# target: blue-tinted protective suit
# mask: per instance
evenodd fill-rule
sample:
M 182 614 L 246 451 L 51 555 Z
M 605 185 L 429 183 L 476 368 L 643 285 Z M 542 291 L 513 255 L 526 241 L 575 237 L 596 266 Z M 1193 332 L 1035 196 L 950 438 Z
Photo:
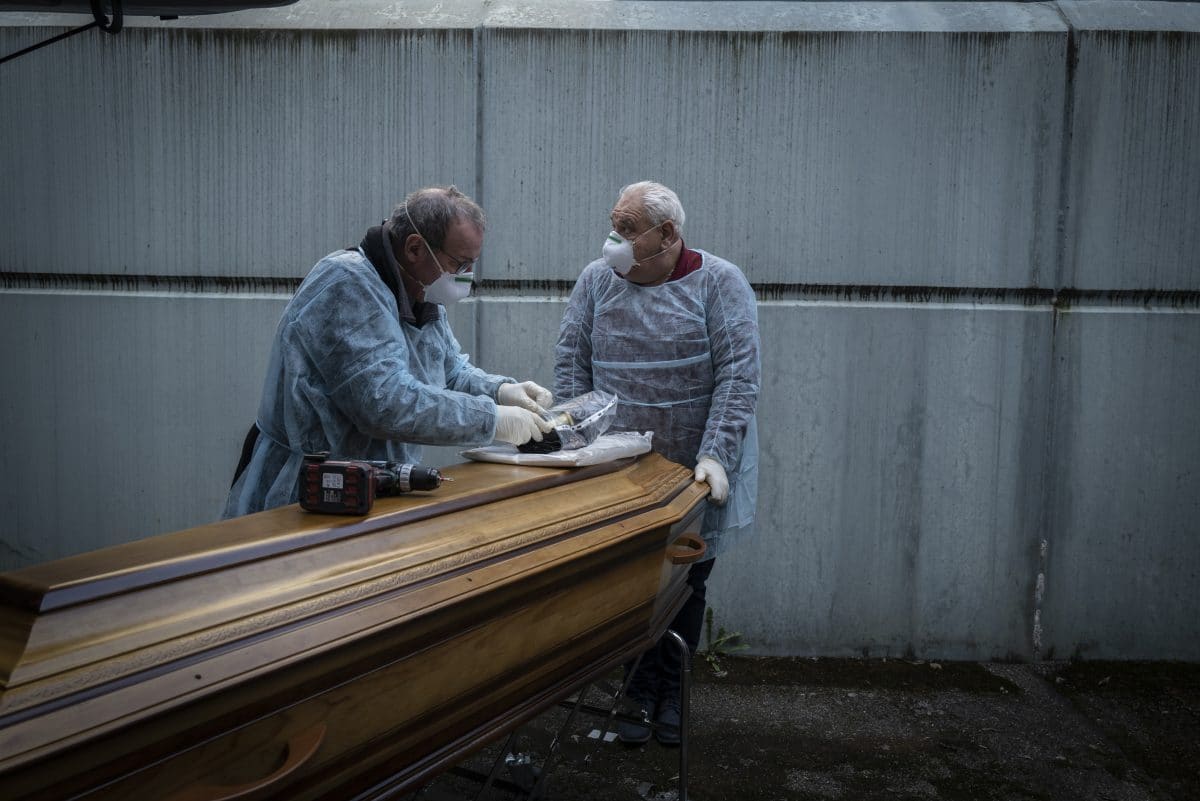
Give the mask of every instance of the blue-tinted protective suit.
M 400 319 L 397 300 L 359 249 L 332 253 L 314 267 L 284 311 L 274 341 L 257 420 L 260 433 L 248 465 L 230 490 L 224 516 L 231 517 L 297 502 L 297 479 L 304 454 L 327 451 L 335 458 L 420 462 L 422 444 L 477 446 L 492 442 L 496 428 L 496 387 L 514 378 L 489 374 L 470 364 L 450 329 L 444 308 L 421 327 Z
M 755 297 L 746 279 L 734 264 L 699 250 L 703 267 L 677 280 L 656 286 L 639 286 L 619 277 L 600 259 L 587 266 L 574 287 L 562 321 L 556 350 L 555 397 L 570 398 L 594 389 L 614 393 L 620 398 L 612 430 L 653 431 L 652 449 L 671 460 L 693 468 L 701 455 L 711 456 L 725 468 L 731 487 L 725 506 L 709 505 L 701 531 L 708 544 L 706 559 L 717 556 L 734 538 L 752 530 L 756 502 L 758 449 L 755 416 L 760 380 L 760 350 Z

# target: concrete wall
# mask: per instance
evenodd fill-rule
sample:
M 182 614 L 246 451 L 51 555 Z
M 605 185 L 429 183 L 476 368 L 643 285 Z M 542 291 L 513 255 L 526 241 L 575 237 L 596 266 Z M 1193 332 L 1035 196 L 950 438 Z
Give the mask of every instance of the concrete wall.
M 652 177 L 675 187 L 689 212 L 685 240 L 738 262 L 759 291 L 765 374 L 760 411 L 763 474 L 757 537 L 719 563 L 709 593 L 717 624 L 742 633 L 755 653 L 909 655 L 936 658 L 1200 658 L 1200 404 L 1200 4 L 1092 3 L 346 2 L 303 1 L 287 8 L 167 22 L 135 20 L 116 38 L 88 32 L 1 67 L 0 248 L 0 429 L 19 458 L 0 466 L 0 569 L 214 520 L 256 401 L 273 328 L 294 284 L 324 252 L 353 243 L 409 188 L 452 181 L 482 201 L 491 219 L 477 296 L 453 311 L 455 329 L 480 366 L 549 383 L 564 289 L 599 249 L 618 187 Z M 79 17 L 0 14 L 0 54 L 47 37 Z M 435 449 L 429 462 L 456 461 L 454 450 Z

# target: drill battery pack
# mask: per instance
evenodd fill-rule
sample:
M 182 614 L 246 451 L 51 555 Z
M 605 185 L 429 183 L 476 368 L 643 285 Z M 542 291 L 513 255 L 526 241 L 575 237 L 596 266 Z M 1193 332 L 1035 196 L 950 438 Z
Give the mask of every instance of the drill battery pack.
M 306 459 L 301 469 L 299 485 L 299 503 L 306 511 L 330 514 L 365 515 L 371 510 L 375 496 L 376 482 L 372 466 L 363 462 L 311 461 Z

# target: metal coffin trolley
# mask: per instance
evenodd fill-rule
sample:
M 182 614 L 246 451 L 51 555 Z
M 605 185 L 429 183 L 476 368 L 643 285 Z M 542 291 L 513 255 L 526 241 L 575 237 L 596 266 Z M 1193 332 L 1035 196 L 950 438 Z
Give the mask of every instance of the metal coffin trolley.
M 431 493 L 381 499 L 366 518 L 313 515 L 291 506 L 0 574 L 0 797 L 7 799 L 124 799 L 184 801 L 385 798 L 414 788 L 656 641 L 688 594 L 687 567 L 704 554 L 698 531 L 707 491 L 687 469 L 649 453 L 639 458 L 574 470 L 478 463 L 450 466 L 442 472 L 456 480 Z

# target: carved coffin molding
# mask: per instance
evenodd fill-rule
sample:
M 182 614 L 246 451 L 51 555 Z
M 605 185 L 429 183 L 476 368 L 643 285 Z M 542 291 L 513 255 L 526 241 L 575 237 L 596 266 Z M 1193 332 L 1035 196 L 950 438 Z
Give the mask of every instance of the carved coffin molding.
M 0 574 L 0 796 L 5 798 L 267 799 L 369 798 L 401 791 L 533 715 L 581 682 L 657 640 L 687 593 L 685 570 L 703 551 L 696 536 L 706 493 L 687 469 L 649 453 L 639 459 L 573 470 L 474 463 L 443 469 L 453 479 L 435 492 L 380 499 L 368 517 L 332 517 L 287 507 Z

